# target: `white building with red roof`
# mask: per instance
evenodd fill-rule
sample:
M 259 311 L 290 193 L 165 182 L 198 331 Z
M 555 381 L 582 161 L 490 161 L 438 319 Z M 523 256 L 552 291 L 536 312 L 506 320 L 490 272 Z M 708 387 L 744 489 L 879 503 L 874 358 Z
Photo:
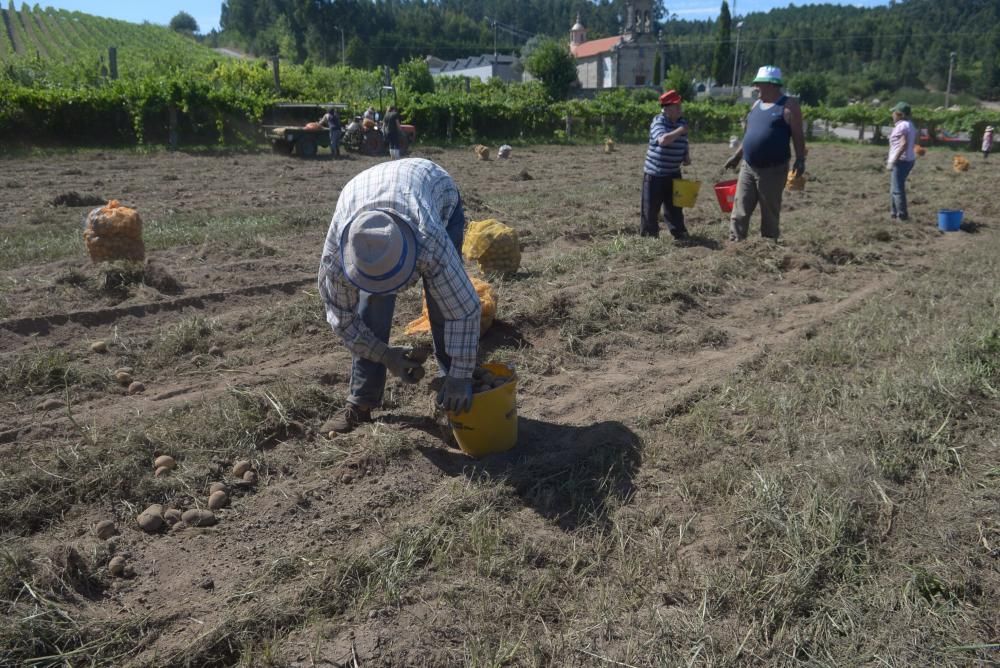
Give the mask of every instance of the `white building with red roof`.
M 654 77 L 655 56 L 662 46 L 653 31 L 652 2 L 648 0 L 635 0 L 626 5 L 626 18 L 621 35 L 587 41 L 587 31 L 580 21 L 579 16 L 570 31 L 570 50 L 577 62 L 578 79 L 583 89 L 605 89 L 621 87 L 644 87 L 652 84 Z

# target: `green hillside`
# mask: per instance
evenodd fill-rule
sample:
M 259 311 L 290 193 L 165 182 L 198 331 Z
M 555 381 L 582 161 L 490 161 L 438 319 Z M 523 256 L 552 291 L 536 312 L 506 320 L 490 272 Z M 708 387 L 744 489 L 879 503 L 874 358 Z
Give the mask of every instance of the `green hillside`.
M 59 79 L 61 73 L 72 80 L 88 79 L 84 73 L 100 76 L 102 64 L 107 69 L 108 47 L 117 46 L 119 73 L 123 75 L 140 75 L 165 65 L 181 66 L 207 62 L 218 56 L 214 51 L 163 26 L 148 24 L 138 24 L 58 9 L 22 6 L 18 11 L 11 2 L 6 10 L 0 10 L 3 22 L 0 32 L 0 62 L 10 65 L 40 64 L 48 77 Z

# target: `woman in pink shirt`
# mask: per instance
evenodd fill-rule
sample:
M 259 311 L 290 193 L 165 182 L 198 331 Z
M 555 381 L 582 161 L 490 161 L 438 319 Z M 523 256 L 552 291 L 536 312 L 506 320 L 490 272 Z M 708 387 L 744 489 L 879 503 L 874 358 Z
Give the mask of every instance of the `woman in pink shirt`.
M 906 180 L 915 163 L 915 149 L 917 134 L 916 128 L 910 119 L 911 106 L 904 102 L 898 102 L 892 110 L 892 115 L 894 126 L 889 139 L 890 147 L 886 166 L 891 173 L 890 185 L 891 215 L 892 220 L 906 221 L 909 217 L 908 213 L 905 186 Z
M 994 127 L 990 125 L 985 128 L 981 146 L 981 149 L 984 159 L 987 159 L 992 148 L 994 135 Z

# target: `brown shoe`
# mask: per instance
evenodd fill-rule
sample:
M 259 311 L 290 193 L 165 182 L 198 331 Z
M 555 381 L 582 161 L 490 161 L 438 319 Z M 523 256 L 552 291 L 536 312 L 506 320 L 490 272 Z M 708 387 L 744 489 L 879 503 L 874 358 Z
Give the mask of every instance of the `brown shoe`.
M 332 432 L 343 434 L 351 432 L 360 424 L 372 422 L 371 410 L 348 403 L 321 427 L 321 434 L 328 434 Z

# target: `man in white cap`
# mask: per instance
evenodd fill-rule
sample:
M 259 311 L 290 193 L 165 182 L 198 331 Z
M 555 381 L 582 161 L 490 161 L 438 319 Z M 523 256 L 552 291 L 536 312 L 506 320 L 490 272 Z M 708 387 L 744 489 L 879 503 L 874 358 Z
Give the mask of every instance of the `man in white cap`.
M 789 141 L 794 145 L 795 159 L 792 169 L 796 177 L 804 174 L 806 153 L 801 109 L 797 100 L 782 93 L 782 72 L 776 66 L 762 66 L 753 82 L 759 93 L 759 98 L 753 105 L 746 119 L 746 129 L 742 145 L 725 164 L 726 168 L 740 167 L 737 187 L 730 223 L 730 239 L 734 241 L 744 240 L 748 235 L 750 217 L 759 203 L 761 210 L 761 236 L 777 239 L 780 233 L 779 225 L 782 196 L 787 178 L 791 156 Z
M 387 370 L 405 382 L 416 382 L 408 372 L 421 364 L 408 358 L 409 347 L 388 345 L 396 295 L 422 278 L 439 372 L 445 376 L 437 401 L 446 410 L 461 412 L 471 407 L 472 391 L 471 376 L 477 362 L 481 304 L 464 267 L 460 251 L 464 235 L 465 219 L 459 191 L 450 175 L 439 166 L 425 159 L 405 159 L 380 164 L 356 175 L 341 191 L 325 243 L 318 274 L 319 291 L 332 329 L 353 353 L 350 392 L 345 407 L 324 426 L 324 431 L 348 432 L 363 423 L 372 421 L 371 411 L 381 404 Z

